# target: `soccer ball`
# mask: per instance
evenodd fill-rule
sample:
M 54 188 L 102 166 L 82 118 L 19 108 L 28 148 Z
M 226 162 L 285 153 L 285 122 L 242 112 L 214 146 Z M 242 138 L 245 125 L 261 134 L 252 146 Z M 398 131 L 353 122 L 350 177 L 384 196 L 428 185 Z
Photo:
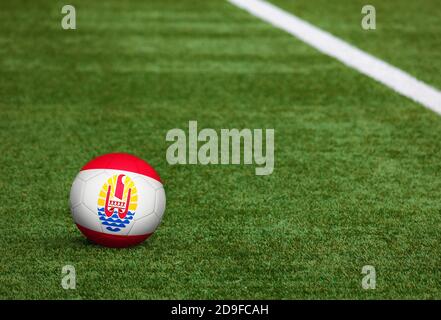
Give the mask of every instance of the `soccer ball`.
M 87 163 L 78 174 L 73 182 L 70 194 L 70 206 L 73 219 L 81 232 L 89 239 L 95 243 L 109 247 L 126 247 L 138 244 L 147 239 L 155 230 L 161 221 L 165 208 L 166 199 L 164 190 L 158 174 L 148 163 L 132 155 L 123 153 L 113 153 L 100 156 Z

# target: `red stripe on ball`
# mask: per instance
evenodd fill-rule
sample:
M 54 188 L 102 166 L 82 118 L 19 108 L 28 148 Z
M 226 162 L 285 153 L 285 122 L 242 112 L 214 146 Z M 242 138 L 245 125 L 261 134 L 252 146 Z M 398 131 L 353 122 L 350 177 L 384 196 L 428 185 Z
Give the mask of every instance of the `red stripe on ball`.
M 125 153 L 110 153 L 95 158 L 86 164 L 81 170 L 98 169 L 107 169 L 122 170 L 139 174 L 147 176 L 161 182 L 160 178 L 157 172 L 145 161 L 133 155 Z
M 107 234 L 91 230 L 82 226 L 78 224 L 76 225 L 82 233 L 90 240 L 96 243 L 107 247 L 118 248 L 122 248 L 127 247 L 134 246 L 144 241 L 151 236 L 152 232 L 144 235 L 137 235 L 127 236 Z

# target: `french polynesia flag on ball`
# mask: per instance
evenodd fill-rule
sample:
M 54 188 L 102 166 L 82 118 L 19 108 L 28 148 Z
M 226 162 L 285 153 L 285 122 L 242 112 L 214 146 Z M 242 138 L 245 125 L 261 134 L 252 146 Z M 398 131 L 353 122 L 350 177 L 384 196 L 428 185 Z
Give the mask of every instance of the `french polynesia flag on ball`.
M 71 211 L 74 221 L 82 233 L 93 242 L 110 247 L 124 247 L 136 245 L 147 239 L 155 230 L 161 221 L 165 208 L 166 196 L 159 175 L 148 163 L 141 159 L 132 155 L 123 153 L 113 153 L 100 156 L 87 163 L 76 176 L 71 189 L 70 198 Z

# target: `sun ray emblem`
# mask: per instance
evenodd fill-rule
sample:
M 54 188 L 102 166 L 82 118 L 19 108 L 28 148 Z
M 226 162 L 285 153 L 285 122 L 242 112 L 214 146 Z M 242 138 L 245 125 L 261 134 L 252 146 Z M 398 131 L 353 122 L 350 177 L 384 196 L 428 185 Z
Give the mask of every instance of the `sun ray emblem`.
M 104 184 L 99 194 L 98 201 L 98 214 L 102 224 L 106 227 L 106 229 L 113 232 L 117 232 L 126 227 L 132 220 L 136 210 L 138 198 L 135 184 L 127 175 L 123 174 L 111 176 Z

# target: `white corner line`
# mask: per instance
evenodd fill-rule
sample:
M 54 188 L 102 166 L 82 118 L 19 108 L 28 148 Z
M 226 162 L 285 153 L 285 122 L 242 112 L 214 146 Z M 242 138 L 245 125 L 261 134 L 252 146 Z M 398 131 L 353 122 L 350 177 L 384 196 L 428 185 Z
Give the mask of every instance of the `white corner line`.
M 313 47 L 319 51 L 338 60 L 344 64 L 374 79 L 404 96 L 409 98 L 417 102 L 441 115 L 441 92 L 435 88 L 415 78 L 409 74 L 361 50 L 321 29 L 267 2 L 260 0 L 227 0 L 231 3 L 270 24 L 285 31 Z

